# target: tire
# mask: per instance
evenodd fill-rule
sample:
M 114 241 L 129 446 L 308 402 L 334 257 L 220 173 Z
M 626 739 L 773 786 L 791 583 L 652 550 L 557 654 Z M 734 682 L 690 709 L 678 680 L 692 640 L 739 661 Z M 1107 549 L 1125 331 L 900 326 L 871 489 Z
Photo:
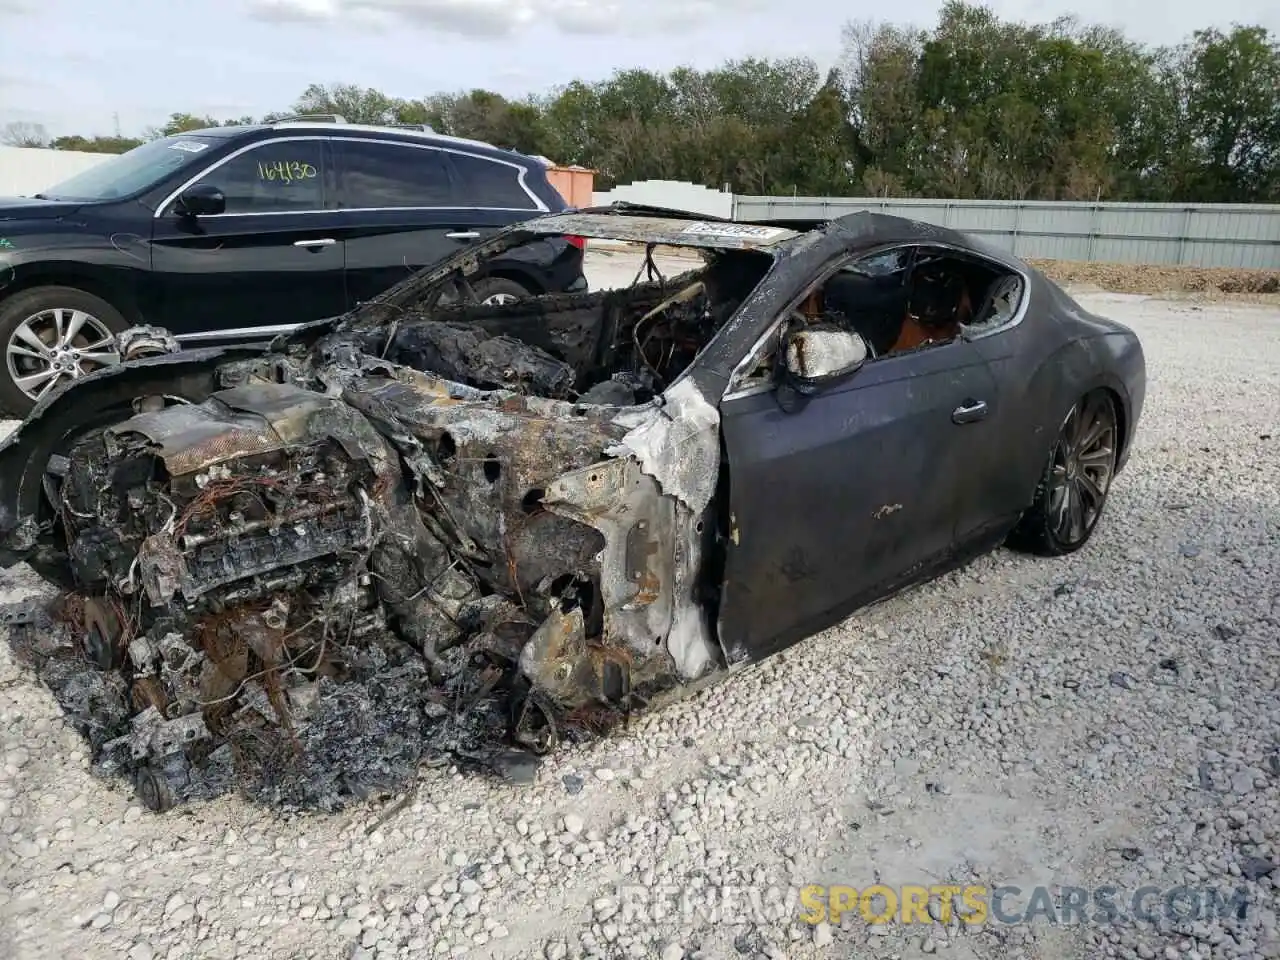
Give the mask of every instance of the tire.
M 478 301 L 483 304 L 490 305 L 496 305 L 512 302 L 530 297 L 532 292 L 517 282 L 503 277 L 486 277 L 472 285 Z
M 1078 550 L 1087 543 L 1102 515 L 1114 476 L 1119 444 L 1119 421 L 1114 399 L 1107 391 L 1098 390 L 1084 396 L 1073 406 L 1064 419 L 1038 484 L 1033 503 L 1020 520 L 1008 539 L 1009 547 L 1044 556 L 1062 556 Z
M 4 364 L 0 368 L 0 413 L 25 417 L 40 398 L 63 384 L 120 361 L 111 338 L 129 326 L 124 316 L 110 304 L 98 297 L 76 288 L 61 286 L 42 286 L 23 291 L 0 303 L 0 346 L 4 353 Z

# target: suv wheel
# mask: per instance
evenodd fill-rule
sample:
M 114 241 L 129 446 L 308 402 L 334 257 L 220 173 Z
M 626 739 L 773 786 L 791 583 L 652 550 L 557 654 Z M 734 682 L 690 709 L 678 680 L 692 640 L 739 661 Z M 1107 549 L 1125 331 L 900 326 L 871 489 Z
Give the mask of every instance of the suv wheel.
M 488 277 L 480 280 L 473 285 L 476 297 L 483 305 L 499 305 L 512 303 L 530 296 L 530 292 L 516 281 L 501 277 Z
M 26 290 L 0 303 L 0 344 L 4 345 L 5 365 L 0 374 L 0 406 L 7 413 L 25 416 L 37 401 L 63 384 L 120 362 L 114 340 L 115 334 L 127 328 L 128 324 L 121 313 L 105 301 L 82 290 L 60 286 L 46 286 Z

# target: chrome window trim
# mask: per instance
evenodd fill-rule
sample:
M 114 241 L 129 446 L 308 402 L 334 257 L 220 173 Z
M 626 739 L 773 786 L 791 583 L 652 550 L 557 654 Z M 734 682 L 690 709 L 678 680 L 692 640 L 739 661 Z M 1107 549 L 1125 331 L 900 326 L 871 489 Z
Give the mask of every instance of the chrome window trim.
M 332 135 L 329 131 L 362 131 L 379 134 L 422 139 L 427 146 L 438 146 L 442 144 L 452 144 L 490 149 L 494 149 L 492 144 L 473 139 L 452 136 L 434 131 L 426 131 L 380 124 L 368 124 L 353 122 L 332 123 L 325 121 L 318 122 L 302 119 L 298 120 L 281 120 L 269 125 L 272 130 L 307 130 L 315 132 L 323 131 L 325 135 Z
M 536 206 L 532 208 L 498 207 L 483 207 L 460 205 L 413 207 L 387 207 L 235 212 L 202 216 L 202 220 L 235 217 L 325 214 L 357 212 L 483 210 L 487 211 L 520 212 L 530 214 L 550 212 L 548 206 L 531 190 L 526 182 L 528 168 L 520 164 L 460 149 L 425 143 L 420 144 L 372 137 L 328 136 L 321 134 L 311 134 L 271 138 L 253 142 L 237 149 L 209 165 L 177 187 L 159 205 L 153 215 L 153 220 L 172 214 L 170 208 L 180 194 L 199 181 L 225 164 L 250 151 L 282 143 L 302 141 L 338 141 L 364 143 L 375 143 L 411 149 L 430 150 L 467 157 L 512 168 L 516 171 L 518 185 Z

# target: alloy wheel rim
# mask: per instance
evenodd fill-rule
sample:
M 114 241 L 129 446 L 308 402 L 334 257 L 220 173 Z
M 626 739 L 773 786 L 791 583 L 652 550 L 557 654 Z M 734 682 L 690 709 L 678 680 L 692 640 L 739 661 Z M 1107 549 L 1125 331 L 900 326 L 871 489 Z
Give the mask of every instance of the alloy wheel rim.
M 504 305 L 517 302 L 518 298 L 510 293 L 495 293 L 486 298 L 481 302 L 485 305 Z
M 8 375 L 20 391 L 33 400 L 39 401 L 62 382 L 79 379 L 97 370 L 120 363 L 113 332 L 100 320 L 84 310 L 54 307 L 35 313 L 18 324 L 5 347 Z
M 1096 396 L 1084 399 L 1072 409 L 1064 422 L 1055 451 L 1050 480 L 1049 511 L 1055 534 L 1065 543 L 1079 543 L 1088 535 L 1100 515 L 1114 471 L 1116 456 L 1116 420 L 1111 404 Z

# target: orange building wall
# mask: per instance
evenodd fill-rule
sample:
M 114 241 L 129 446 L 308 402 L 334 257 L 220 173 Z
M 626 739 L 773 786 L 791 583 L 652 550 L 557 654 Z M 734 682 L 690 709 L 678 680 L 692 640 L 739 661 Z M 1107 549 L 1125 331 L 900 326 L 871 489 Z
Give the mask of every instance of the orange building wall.
M 574 166 L 569 167 L 553 166 L 546 171 L 549 182 L 557 190 L 568 205 L 574 207 L 589 207 L 593 204 L 594 182 L 594 171 L 586 168 Z

